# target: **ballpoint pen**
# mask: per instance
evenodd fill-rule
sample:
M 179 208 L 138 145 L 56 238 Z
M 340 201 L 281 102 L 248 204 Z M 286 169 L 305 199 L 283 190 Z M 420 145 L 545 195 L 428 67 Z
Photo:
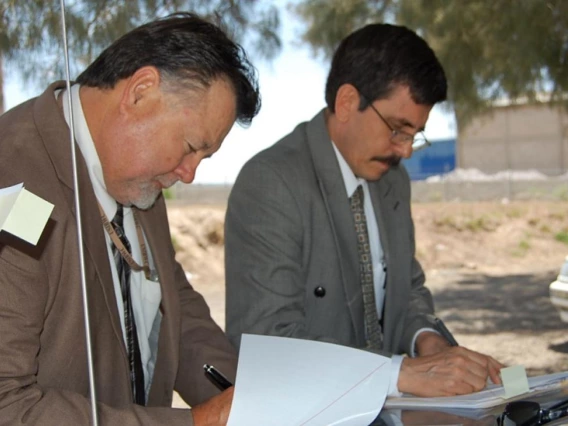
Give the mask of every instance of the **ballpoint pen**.
M 228 379 L 212 365 L 205 364 L 203 367 L 206 376 L 216 387 L 222 391 L 223 391 L 234 385 Z
M 459 346 L 458 343 L 453 336 L 446 327 L 442 320 L 436 317 L 435 319 L 434 317 L 434 326 L 437 331 L 449 342 L 451 346 Z

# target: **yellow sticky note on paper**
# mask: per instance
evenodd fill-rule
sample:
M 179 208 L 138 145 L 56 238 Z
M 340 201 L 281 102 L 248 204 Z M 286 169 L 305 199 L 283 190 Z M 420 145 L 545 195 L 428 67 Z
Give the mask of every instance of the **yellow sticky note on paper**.
M 0 229 L 10 233 L 34 245 L 37 243 L 53 209 L 53 205 L 25 189 L 22 183 L 8 188 L 0 189 Z
M 500 370 L 500 373 L 504 388 L 505 394 L 506 399 L 510 398 L 529 392 L 529 386 L 525 368 L 522 366 L 516 365 L 518 366 L 513 366 L 504 368 Z

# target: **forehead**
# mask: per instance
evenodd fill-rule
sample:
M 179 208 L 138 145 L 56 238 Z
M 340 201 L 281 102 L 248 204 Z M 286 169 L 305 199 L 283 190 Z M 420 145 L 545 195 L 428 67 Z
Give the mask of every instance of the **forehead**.
M 397 85 L 390 93 L 388 97 L 380 100 L 376 103 L 381 109 L 381 113 L 404 127 L 410 127 L 417 130 L 424 128 L 432 106 L 428 105 L 418 104 L 413 100 L 409 87 L 405 85 Z
M 209 145 L 219 145 L 222 141 L 236 120 L 236 95 L 231 84 L 223 79 L 217 79 L 212 81 L 211 85 L 207 88 L 199 90 L 190 90 L 182 95 L 177 97 L 184 99 L 183 106 L 184 114 L 187 121 L 188 130 L 193 133 L 198 132 L 203 139 L 203 143 Z
M 163 91 L 164 95 L 169 98 L 168 101 L 171 105 L 178 105 L 186 108 L 190 108 L 200 113 L 208 113 L 211 109 L 226 108 L 232 108 L 236 113 L 236 94 L 231 83 L 222 78 L 217 78 L 212 80 L 208 86 L 185 84 L 166 84 Z

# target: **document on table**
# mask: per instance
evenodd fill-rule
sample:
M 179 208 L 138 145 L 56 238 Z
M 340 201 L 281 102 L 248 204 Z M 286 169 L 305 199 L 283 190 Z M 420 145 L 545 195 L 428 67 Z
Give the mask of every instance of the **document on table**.
M 227 426 L 325 426 L 329 425 L 354 426 L 366 426 L 376 418 L 384 403 L 388 391 L 390 376 L 390 358 L 385 357 L 365 351 L 328 343 L 280 337 L 251 335 L 244 334 L 242 338 L 234 397 Z
M 10 233 L 34 245 L 37 244 L 52 211 L 54 206 L 50 203 L 30 192 L 25 189 L 23 183 L 6 188 L 0 188 L 0 229 Z
M 435 408 L 470 409 L 487 409 L 501 404 L 505 401 L 524 399 L 528 397 L 532 397 L 564 387 L 568 387 L 568 372 L 561 372 L 547 375 L 532 377 L 528 378 L 529 386 L 529 392 L 507 399 L 505 396 L 505 391 L 502 385 L 488 385 L 486 389 L 472 394 L 449 397 L 426 398 L 409 395 L 404 395 L 401 397 L 389 397 L 385 403 L 385 408 L 392 409 Z

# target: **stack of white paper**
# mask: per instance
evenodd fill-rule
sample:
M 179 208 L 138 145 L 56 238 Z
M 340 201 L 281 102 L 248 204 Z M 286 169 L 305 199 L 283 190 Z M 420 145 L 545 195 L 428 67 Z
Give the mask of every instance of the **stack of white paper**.
M 244 334 L 242 339 L 235 390 L 228 426 L 322 426 L 326 425 L 367 426 L 376 418 L 384 403 L 388 390 L 390 375 L 390 358 L 351 348 L 327 343 L 279 337 L 248 335 Z
M 506 398 L 504 389 L 502 385 L 488 385 L 486 389 L 472 394 L 449 397 L 426 398 L 422 397 L 415 397 L 411 395 L 404 395 L 401 397 L 389 397 L 386 401 L 385 408 L 391 409 L 440 408 L 463 409 L 485 409 L 497 406 L 514 399 L 524 399 L 529 396 L 532 397 L 561 388 L 568 385 L 568 371 L 554 374 L 528 378 L 529 386 L 529 392 L 512 398 Z

